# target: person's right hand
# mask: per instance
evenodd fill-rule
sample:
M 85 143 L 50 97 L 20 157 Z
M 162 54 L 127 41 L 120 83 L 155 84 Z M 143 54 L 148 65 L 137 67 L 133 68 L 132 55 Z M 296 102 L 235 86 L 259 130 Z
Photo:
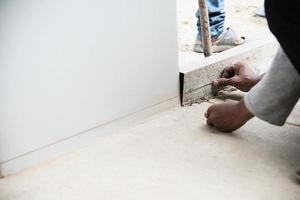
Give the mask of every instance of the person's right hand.
M 222 73 L 220 78 L 214 81 L 213 80 L 213 85 L 216 86 L 225 86 L 229 85 L 233 86 L 242 91 L 246 92 L 250 90 L 255 84 L 259 82 L 262 77 L 255 74 L 255 72 L 250 68 L 239 62 L 231 66 L 225 68 Z

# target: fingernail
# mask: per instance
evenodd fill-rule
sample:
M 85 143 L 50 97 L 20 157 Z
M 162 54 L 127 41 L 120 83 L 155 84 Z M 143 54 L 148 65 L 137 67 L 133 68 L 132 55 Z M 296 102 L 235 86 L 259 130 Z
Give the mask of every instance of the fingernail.
M 218 81 L 213 81 L 212 85 L 213 84 L 214 85 L 218 85 Z
M 208 113 L 206 111 L 204 114 L 205 118 L 208 118 Z

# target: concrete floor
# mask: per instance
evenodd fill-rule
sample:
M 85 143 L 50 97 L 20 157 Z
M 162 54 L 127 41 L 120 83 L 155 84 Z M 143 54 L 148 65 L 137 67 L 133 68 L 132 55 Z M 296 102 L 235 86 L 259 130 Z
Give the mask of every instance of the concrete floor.
M 256 119 L 251 120 L 246 126 L 231 134 L 224 134 L 206 126 L 203 114 L 210 105 L 220 101 L 212 99 L 212 101 L 187 107 L 177 107 L 153 116 L 131 127 L 115 133 L 103 135 L 90 145 L 77 151 L 24 171 L 16 175 L 0 180 L 0 200 L 65 200 L 70 199 L 75 200 L 100 199 L 104 200 L 125 199 L 131 200 L 150 199 L 191 199 L 254 200 L 258 199 L 287 200 L 300 199 L 300 188 L 293 176 L 294 172 L 300 165 L 300 117 L 300 104 L 296 109 L 284 127 L 275 127 Z
M 224 134 L 206 126 L 204 113 L 211 104 L 220 102 L 220 100 L 211 100 L 210 102 L 194 105 L 190 107 L 177 107 L 153 116 L 121 131 L 103 135 L 88 146 L 71 153 L 33 167 L 15 175 L 0 180 L 0 200 L 86 200 L 99 199 L 103 200 L 126 199 L 131 200 L 152 199 L 170 199 L 175 200 L 179 199 L 232 200 L 236 199 L 263 200 L 267 199 L 278 200 L 293 200 L 300 199 L 300 186 L 294 178 L 294 172 L 300 165 L 300 105 L 299 103 L 284 127 L 276 127 L 256 119 L 251 120 L 246 126 L 231 134 Z M 249 39 L 254 39 L 269 33 L 264 19 L 255 17 L 252 14 L 256 7 L 261 5 L 260 0 L 242 1 L 228 1 L 227 7 L 230 26 L 235 25 L 243 35 L 247 33 L 250 25 L 256 28 L 257 35 L 246 35 Z M 179 23 L 180 64 L 189 62 L 200 55 L 191 51 L 195 33 L 194 19 L 195 1 L 189 0 L 178 0 L 179 16 Z M 247 13 L 241 21 L 239 15 Z

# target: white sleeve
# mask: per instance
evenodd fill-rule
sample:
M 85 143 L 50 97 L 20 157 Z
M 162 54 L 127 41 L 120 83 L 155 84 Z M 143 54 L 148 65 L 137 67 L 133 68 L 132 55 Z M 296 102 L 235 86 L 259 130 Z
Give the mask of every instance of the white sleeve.
M 245 105 L 252 114 L 259 118 L 272 124 L 279 125 L 283 125 L 295 105 L 299 99 L 300 95 L 300 77 L 298 73 L 286 55 L 281 48 L 278 51 L 270 69 L 262 79 L 261 81 L 254 86 L 244 98 Z

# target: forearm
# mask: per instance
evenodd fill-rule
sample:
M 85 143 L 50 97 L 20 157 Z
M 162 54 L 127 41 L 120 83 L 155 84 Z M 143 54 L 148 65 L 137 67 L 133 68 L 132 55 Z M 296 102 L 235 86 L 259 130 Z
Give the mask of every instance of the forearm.
M 261 76 L 261 80 L 256 84 L 244 98 L 245 105 L 250 112 L 254 115 L 263 120 L 273 124 L 279 125 L 283 125 L 286 119 L 297 102 L 300 96 L 300 77 L 298 73 L 290 62 L 287 57 L 280 48 L 274 60 L 271 68 L 267 74 Z

